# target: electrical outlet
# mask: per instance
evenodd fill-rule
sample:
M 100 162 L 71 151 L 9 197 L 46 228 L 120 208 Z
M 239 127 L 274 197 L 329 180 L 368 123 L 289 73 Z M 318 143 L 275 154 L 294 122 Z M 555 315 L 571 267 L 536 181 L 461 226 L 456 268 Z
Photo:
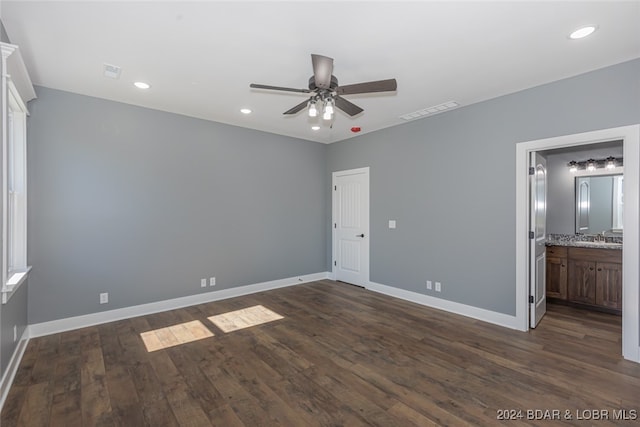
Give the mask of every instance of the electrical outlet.
M 441 292 L 441 283 L 439 282 L 435 282 L 435 291 L 437 292 Z
M 203 288 L 207 286 L 207 280 L 206 278 L 202 278 L 201 281 L 201 287 L 203 287 Z
M 13 342 L 16 342 L 17 340 L 17 325 L 14 325 L 13 330 Z
M 432 290 L 432 282 L 431 280 L 427 280 L 426 283 L 426 289 L 428 290 Z
M 209 282 L 209 286 L 213 286 L 212 287 L 216 285 L 216 279 L 215 277 L 211 277 Z
M 109 294 L 107 293 L 100 293 L 99 297 L 100 301 L 100 304 L 105 304 L 109 302 Z

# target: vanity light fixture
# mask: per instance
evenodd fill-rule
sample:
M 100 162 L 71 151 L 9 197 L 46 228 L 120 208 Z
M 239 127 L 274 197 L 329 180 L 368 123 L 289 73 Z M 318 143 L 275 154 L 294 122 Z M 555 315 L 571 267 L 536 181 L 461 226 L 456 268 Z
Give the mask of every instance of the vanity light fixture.
M 577 172 L 578 168 L 578 164 L 577 162 L 572 160 L 573 161 L 570 161 L 568 165 L 569 166 L 569 170 L 572 174 L 573 173 Z
M 590 159 L 586 161 L 577 161 L 571 160 L 567 165 L 571 173 L 575 173 L 579 170 L 586 170 L 592 172 L 600 168 L 605 168 L 611 170 L 623 165 L 623 158 L 617 158 L 610 156 L 605 159 Z

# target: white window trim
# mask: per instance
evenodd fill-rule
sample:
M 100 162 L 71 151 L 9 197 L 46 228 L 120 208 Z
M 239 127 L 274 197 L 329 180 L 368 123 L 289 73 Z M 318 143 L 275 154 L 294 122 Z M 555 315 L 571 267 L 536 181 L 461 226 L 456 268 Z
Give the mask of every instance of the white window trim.
M 2 57 L 1 79 L 2 143 L 2 235 L 1 296 L 2 304 L 6 304 L 11 297 L 26 280 L 31 269 L 27 264 L 27 222 L 26 218 L 27 206 L 26 118 L 29 113 L 25 103 L 34 98 L 36 94 L 17 46 L 5 43 L 0 43 L 0 50 Z M 19 220 L 20 245 L 8 242 L 9 236 L 8 223 L 9 195 L 9 167 L 11 163 L 21 178 L 17 185 L 20 189 L 21 201 L 18 205 L 11 205 L 18 210 L 13 217 Z M 22 139 L 21 150 L 13 159 L 8 159 L 9 140 L 14 137 Z M 10 109 L 13 116 L 12 135 L 8 126 Z M 10 243 L 13 247 L 10 251 Z
M 17 270 L 13 270 L 11 275 L 5 283 L 2 288 L 2 299 L 1 297 L 2 304 L 6 304 L 16 291 L 17 291 L 21 284 L 25 282 L 32 267 L 28 266 L 22 271 Z

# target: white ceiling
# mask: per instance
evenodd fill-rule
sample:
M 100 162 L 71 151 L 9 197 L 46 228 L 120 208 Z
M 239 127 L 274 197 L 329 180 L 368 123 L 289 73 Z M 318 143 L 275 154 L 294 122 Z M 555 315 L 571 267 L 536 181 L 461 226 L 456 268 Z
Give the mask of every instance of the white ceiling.
M 399 116 L 452 100 L 463 106 L 640 57 L 640 1 L 613 1 L 411 2 L 219 1 L 213 2 L 151 1 L 83 1 L 2 1 L 0 15 L 12 43 L 19 45 L 34 84 L 303 139 L 329 143 L 352 137 L 351 126 L 361 126 L 362 134 L 407 122 Z M 342 85 L 396 77 L 399 89 L 392 93 L 344 96 L 366 110 L 352 119 L 339 111 L 331 127 L 320 119 L 321 130 L 313 131 L 305 110 L 293 117 L 284 117 L 282 113 L 305 99 L 303 95 L 250 89 L 249 83 L 305 88 L 312 73 L 310 53 L 316 53 L 334 58 L 334 73 Z M 585 24 L 596 24 L 599 30 L 584 40 L 569 40 L 568 33 Z M 122 74 L 117 81 L 103 76 L 104 62 L 122 67 Z M 134 88 L 132 83 L 141 79 L 153 85 L 147 92 Z M 246 106 L 254 113 L 244 116 L 238 110 Z

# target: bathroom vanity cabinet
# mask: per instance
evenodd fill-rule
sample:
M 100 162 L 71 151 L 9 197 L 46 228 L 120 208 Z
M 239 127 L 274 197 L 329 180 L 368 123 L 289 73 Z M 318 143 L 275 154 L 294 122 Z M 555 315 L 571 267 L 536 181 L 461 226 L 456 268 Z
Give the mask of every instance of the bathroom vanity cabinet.
M 621 313 L 622 303 L 622 251 L 618 249 L 607 249 L 575 247 L 547 246 L 546 283 L 547 297 L 574 304 L 619 314 Z

